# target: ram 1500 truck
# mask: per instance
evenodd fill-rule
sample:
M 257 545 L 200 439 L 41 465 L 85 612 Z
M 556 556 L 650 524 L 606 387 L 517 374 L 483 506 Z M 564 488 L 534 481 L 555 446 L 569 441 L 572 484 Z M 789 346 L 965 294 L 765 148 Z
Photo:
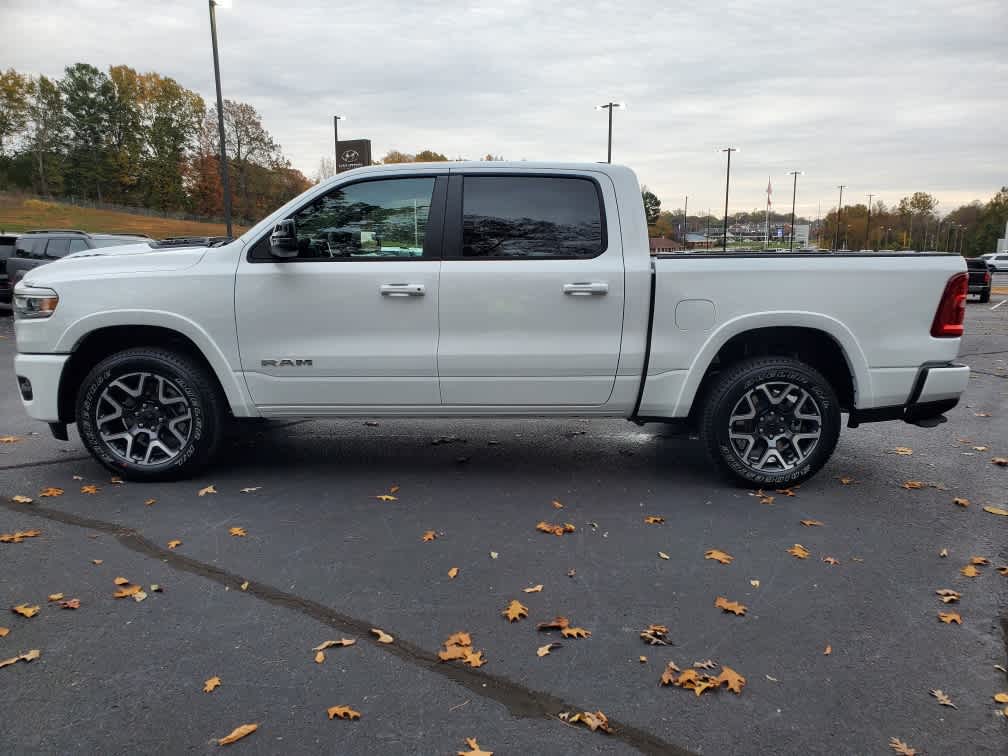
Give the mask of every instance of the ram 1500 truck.
M 148 480 L 189 475 L 210 461 L 231 418 L 307 416 L 624 417 L 636 422 L 677 421 L 694 426 L 716 466 L 745 485 L 771 487 L 795 484 L 814 474 L 831 456 L 846 412 L 849 426 L 888 419 L 935 426 L 968 385 L 969 368 L 955 363 L 964 321 L 967 276 L 963 258 L 944 254 L 696 253 L 650 256 L 640 185 L 629 168 L 603 164 L 520 163 L 419 164 L 361 168 L 341 174 L 305 192 L 235 240 L 159 250 L 147 243 L 81 252 L 31 271 L 15 289 L 18 382 L 27 412 L 66 439 L 66 424 L 76 422 L 82 441 L 97 460 L 123 478 Z

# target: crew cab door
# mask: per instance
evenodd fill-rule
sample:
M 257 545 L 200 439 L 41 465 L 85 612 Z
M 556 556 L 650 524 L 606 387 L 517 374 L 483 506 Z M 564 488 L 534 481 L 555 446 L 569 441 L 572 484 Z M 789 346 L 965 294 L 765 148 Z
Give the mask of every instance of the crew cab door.
M 451 174 L 445 223 L 445 256 L 441 273 L 438 363 L 443 404 L 513 407 L 548 406 L 596 406 L 606 404 L 612 392 L 619 359 L 624 307 L 624 266 L 613 184 L 604 174 L 567 172 L 544 175 L 532 171 L 500 173 L 470 169 Z
M 436 171 L 346 182 L 314 198 L 288 217 L 296 224 L 297 256 L 279 259 L 271 255 L 269 232 L 252 244 L 236 273 L 235 304 L 239 346 L 245 378 L 254 404 L 272 414 L 324 413 L 328 407 L 351 412 L 354 406 L 426 407 L 440 405 L 436 367 L 437 311 L 442 221 L 447 177 Z

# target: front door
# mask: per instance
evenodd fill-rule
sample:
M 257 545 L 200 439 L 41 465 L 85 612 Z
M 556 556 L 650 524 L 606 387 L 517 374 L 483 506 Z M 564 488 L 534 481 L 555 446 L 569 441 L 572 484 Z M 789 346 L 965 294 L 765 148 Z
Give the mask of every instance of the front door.
M 431 174 L 365 180 L 344 184 L 314 198 L 291 215 L 297 235 L 297 255 L 291 258 L 273 258 L 268 233 L 253 245 L 238 267 L 235 299 L 239 346 L 245 378 L 254 403 L 268 414 L 347 412 L 357 406 L 424 407 L 440 405 L 436 363 L 438 292 L 443 202 L 447 178 Z
M 477 171 L 451 176 L 445 223 L 445 258 L 441 272 L 438 365 L 443 404 L 513 407 L 542 405 L 595 406 L 606 404 L 612 392 L 619 360 L 624 308 L 624 270 L 619 227 L 607 228 L 605 209 L 617 218 L 613 186 L 604 174 L 537 175 L 533 172 L 501 174 Z

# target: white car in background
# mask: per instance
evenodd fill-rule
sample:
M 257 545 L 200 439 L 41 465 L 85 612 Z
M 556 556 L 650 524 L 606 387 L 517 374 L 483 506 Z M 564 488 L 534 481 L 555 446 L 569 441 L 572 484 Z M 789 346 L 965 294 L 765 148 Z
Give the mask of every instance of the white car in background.
M 1008 272 L 1008 253 L 1004 252 L 993 254 L 980 256 L 986 259 L 988 265 L 996 272 Z

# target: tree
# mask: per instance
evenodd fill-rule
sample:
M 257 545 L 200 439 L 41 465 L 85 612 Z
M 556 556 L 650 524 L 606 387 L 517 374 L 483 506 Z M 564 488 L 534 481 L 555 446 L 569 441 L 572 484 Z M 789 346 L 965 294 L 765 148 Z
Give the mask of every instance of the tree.
M 4 157 L 6 153 L 5 145 L 22 132 L 26 125 L 28 114 L 28 102 L 30 90 L 30 79 L 11 68 L 6 71 L 0 71 L 0 158 Z
M 426 149 L 417 153 L 414 157 L 413 162 L 445 162 L 449 159 L 444 155 L 428 149 Z
M 146 135 L 146 146 L 143 165 L 143 184 L 144 204 L 164 211 L 182 209 L 187 203 L 184 181 L 185 166 L 201 124 L 205 119 L 206 108 L 203 99 L 196 93 L 183 87 L 176 80 L 151 73 L 142 77 L 141 105 Z
M 32 155 L 33 175 L 33 185 L 43 196 L 50 196 L 53 191 L 60 191 L 63 187 L 62 163 L 65 146 L 66 119 L 64 113 L 61 90 L 57 84 L 43 75 L 30 83 L 27 111 L 28 126 L 26 139 L 28 148 Z
M 642 198 L 647 222 L 649 226 L 654 224 L 658 221 L 661 203 L 658 197 L 645 186 L 642 186 Z
M 92 195 L 102 202 L 109 173 L 109 155 L 107 149 L 109 129 L 115 95 L 114 88 L 108 76 L 90 64 L 78 63 L 65 69 L 65 75 L 59 85 L 62 92 L 67 121 L 69 144 L 68 164 L 66 175 L 68 192 L 86 197 Z

